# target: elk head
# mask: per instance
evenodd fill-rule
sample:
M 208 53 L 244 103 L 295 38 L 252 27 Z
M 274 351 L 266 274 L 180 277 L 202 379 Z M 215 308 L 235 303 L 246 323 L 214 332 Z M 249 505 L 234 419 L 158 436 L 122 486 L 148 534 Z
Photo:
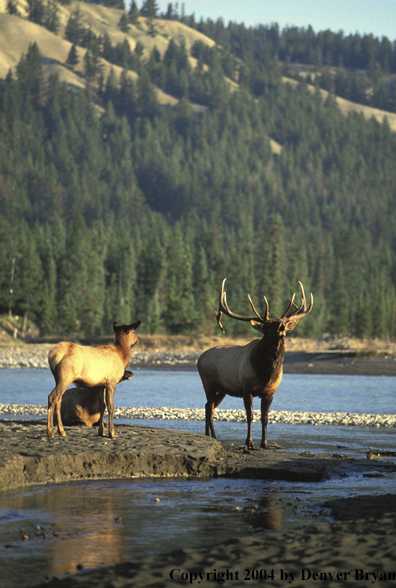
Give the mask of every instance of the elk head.
M 304 289 L 302 284 L 299 280 L 302 298 L 300 306 L 294 304 L 295 293 L 292 297 L 286 310 L 279 319 L 269 319 L 269 303 L 264 295 L 264 299 L 266 307 L 262 317 L 256 309 L 249 294 L 248 298 L 255 316 L 244 316 L 233 313 L 229 308 L 226 297 L 226 293 L 224 289 L 226 279 L 223 279 L 219 297 L 219 311 L 215 313 L 218 324 L 224 334 L 225 332 L 220 320 L 223 314 L 235 319 L 250 322 L 252 326 L 263 334 L 269 331 L 274 332 L 275 328 L 280 337 L 284 337 L 287 333 L 292 331 L 296 327 L 299 320 L 311 312 L 313 305 L 313 294 L 310 295 L 310 304 L 307 309 L 306 299 Z
M 113 329 L 116 336 L 116 341 L 125 340 L 130 347 L 141 340 L 135 332 L 142 322 L 139 320 L 129 325 L 119 325 L 115 320 L 113 323 Z

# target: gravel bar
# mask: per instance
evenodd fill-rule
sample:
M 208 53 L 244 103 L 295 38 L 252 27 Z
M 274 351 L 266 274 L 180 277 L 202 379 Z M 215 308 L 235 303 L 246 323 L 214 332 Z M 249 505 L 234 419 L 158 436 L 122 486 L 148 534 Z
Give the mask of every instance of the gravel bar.
M 269 423 L 291 424 L 296 425 L 300 424 L 323 425 L 331 425 L 396 428 L 396 415 L 363 414 L 342 412 L 338 413 L 323 412 L 321 413 L 311 412 L 269 411 Z M 159 408 L 138 407 L 115 408 L 114 418 L 119 419 L 128 419 L 132 420 L 139 419 L 201 421 L 205 421 L 205 409 L 188 409 L 163 407 Z M 43 405 L 9 404 L 0 404 L 0 415 L 15 416 L 47 416 L 47 407 Z M 217 409 L 214 414 L 214 420 L 228 422 L 246 422 L 246 414 L 244 410 L 227 410 Z M 252 422 L 260 422 L 261 416 L 261 410 L 255 410 Z

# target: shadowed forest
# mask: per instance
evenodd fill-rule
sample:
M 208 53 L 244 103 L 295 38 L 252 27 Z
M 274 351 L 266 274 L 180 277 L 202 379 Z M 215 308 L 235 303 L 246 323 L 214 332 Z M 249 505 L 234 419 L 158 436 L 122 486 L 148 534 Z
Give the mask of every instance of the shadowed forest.
M 192 66 L 185 42 L 171 38 L 163 56 L 155 49 L 145 58 L 138 43 L 134 52 L 127 43 L 116 45 L 83 29 L 76 12 L 66 34 L 75 51 L 70 57 L 70 68 L 84 46 L 86 89 L 77 93 L 54 76 L 44 77 L 39 42 L 34 43 L 0 87 L 0 314 L 13 313 L 34 321 L 43 335 L 83 333 L 94 336 L 109 332 L 113 320 L 124 323 L 142 319 L 146 333 L 211 334 L 217 327 L 214 317 L 221 280 L 227 276 L 228 303 L 234 312 L 251 314 L 246 293 L 250 293 L 258 309 L 265 294 L 273 317 L 283 312 L 300 279 L 315 300 L 313 313 L 294 331 L 297 336 L 318 337 L 325 333 L 384 338 L 396 336 L 395 259 L 396 211 L 396 135 L 387 123 L 340 112 L 332 92 L 324 101 L 318 88 L 311 92 L 303 79 L 296 87 L 281 80 L 291 59 L 331 66 L 365 67 L 390 73 L 396 70 L 394 45 L 373 39 L 369 63 L 351 62 L 360 52 L 346 54 L 347 39 L 336 54 L 336 36 L 321 50 L 319 34 L 280 32 L 274 27 L 246 28 L 242 25 L 195 21 L 183 16 L 187 24 L 217 41 L 213 48 L 198 41 L 190 50 L 198 65 Z M 395 88 L 383 85 L 371 94 L 370 103 L 392 111 Z M 246 334 L 250 326 L 224 319 L 227 335 Z M 124 68 L 121 76 L 103 75 L 101 58 Z M 175 106 L 160 104 L 157 98 L 156 87 L 178 99 Z M 270 138 L 282 146 L 279 154 L 272 153 Z M 125 12 L 124 26 L 131 22 L 132 14 Z M 135 81 L 128 74 L 129 69 L 139 74 Z M 163 17 L 181 18 L 172 11 Z M 373 100 L 380 91 L 384 102 Z

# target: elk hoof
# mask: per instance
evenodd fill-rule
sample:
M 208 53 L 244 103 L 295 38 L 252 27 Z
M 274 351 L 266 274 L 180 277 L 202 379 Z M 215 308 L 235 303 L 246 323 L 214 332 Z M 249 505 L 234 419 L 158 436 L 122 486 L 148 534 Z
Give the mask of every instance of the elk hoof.
M 59 434 L 64 437 L 66 436 L 66 434 L 64 430 L 60 431 L 59 430 Z
M 265 444 L 261 444 L 260 447 L 262 449 L 267 450 L 271 450 L 271 448 L 266 442 Z
M 54 438 L 54 434 L 53 431 L 47 431 L 47 434 L 48 438 Z
M 114 431 L 112 433 L 110 430 L 109 435 L 109 437 L 112 439 L 116 438 L 117 436 Z

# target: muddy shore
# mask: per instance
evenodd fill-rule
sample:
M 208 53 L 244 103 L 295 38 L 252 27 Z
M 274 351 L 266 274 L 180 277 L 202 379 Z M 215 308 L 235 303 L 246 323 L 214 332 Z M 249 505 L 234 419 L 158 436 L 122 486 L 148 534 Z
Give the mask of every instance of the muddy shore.
M 116 424 L 117 438 L 98 437 L 96 429 L 89 427 L 66 427 L 67 435 L 64 439 L 58 435 L 51 439 L 46 436 L 46 420 L 32 420 L 5 418 L 0 421 L 0 485 L 2 490 L 35 484 L 44 484 L 86 479 L 127 478 L 135 477 L 224 476 L 318 482 L 335 476 L 356 475 L 371 471 L 390 473 L 396 472 L 396 464 L 383 460 L 355 459 L 345 455 L 301 453 L 278 450 L 265 451 L 260 449 L 248 451 L 244 448 L 224 444 L 203 435 L 144 426 Z
M 247 452 L 244 447 L 224 445 L 205 436 L 135 425 L 117 425 L 117 439 L 99 438 L 95 429 L 80 427 L 67 428 L 67 438 L 47 439 L 45 432 L 45 420 L 20 420 L 12 418 L 0 421 L 0 479 L 3 490 L 29 485 L 102 478 L 221 476 L 295 481 L 318 482 L 331 478 L 355 475 L 386 476 L 395 474 L 396 465 L 386 460 L 354 459 L 343 455 L 299 453 L 275 450 L 268 451 L 256 450 Z M 337 586 L 371 585 L 374 574 L 396 572 L 394 549 L 396 534 L 396 499 L 384 492 L 384 496 L 365 496 L 333 501 L 322 506 L 330 512 L 329 519 L 295 531 L 266 531 L 250 537 L 235 537 L 220 545 L 145 556 L 110 568 L 87 571 L 76 571 L 76 575 L 51 581 L 44 586 L 72 588 L 83 586 L 90 588 L 191 585 L 210 585 L 223 582 L 228 570 L 228 586 L 246 586 L 246 574 L 254 570 L 265 570 L 274 575 L 269 584 L 276 586 L 289 586 L 291 575 L 286 582 L 285 573 L 293 574 L 293 586 L 332 585 L 332 574 L 340 574 Z M 312 581 L 313 574 L 327 574 L 325 583 L 318 584 L 319 575 Z M 366 583 L 362 574 L 370 574 Z

